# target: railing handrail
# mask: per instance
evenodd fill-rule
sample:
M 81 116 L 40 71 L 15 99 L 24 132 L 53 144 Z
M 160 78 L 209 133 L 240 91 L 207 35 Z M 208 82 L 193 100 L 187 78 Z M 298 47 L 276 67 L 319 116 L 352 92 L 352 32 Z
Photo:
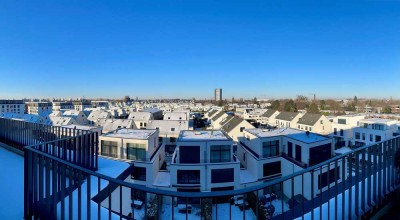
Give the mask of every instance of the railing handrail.
M 347 157 L 356 152 L 379 145 L 385 142 L 396 139 L 400 139 L 400 137 L 394 137 L 394 138 L 376 143 L 376 144 L 359 148 L 341 155 L 338 155 L 326 161 L 319 164 L 314 165 L 305 169 L 286 176 L 263 183 L 256 186 L 251 186 L 243 189 L 229 190 L 224 191 L 202 192 L 189 192 L 191 193 L 173 191 L 147 187 L 142 185 L 135 184 L 116 179 L 103 174 L 99 173 L 93 171 L 79 166 L 63 160 L 35 149 L 34 146 L 41 145 L 39 144 L 25 147 L 25 149 L 31 151 L 57 161 L 58 162 L 73 168 L 81 171 L 85 173 L 108 181 L 111 183 L 119 184 L 120 186 L 134 189 L 144 191 L 148 193 L 159 194 L 167 196 L 189 198 L 200 198 L 215 197 L 230 196 L 248 193 L 263 189 L 268 187 L 294 178 L 305 173 L 313 171 L 337 160 L 343 159 Z

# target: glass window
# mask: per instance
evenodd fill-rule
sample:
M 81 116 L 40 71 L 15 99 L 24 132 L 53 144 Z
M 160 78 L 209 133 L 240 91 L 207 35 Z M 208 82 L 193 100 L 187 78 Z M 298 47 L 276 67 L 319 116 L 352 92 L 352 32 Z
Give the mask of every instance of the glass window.
M 278 156 L 279 154 L 279 140 L 275 140 L 277 141 L 271 141 L 263 142 L 263 156 L 264 158 Z
M 281 163 L 280 161 L 276 161 L 278 162 L 268 163 L 263 164 L 263 176 L 265 177 L 273 175 L 280 174 L 281 172 Z
M 288 157 L 293 157 L 293 144 L 290 142 L 288 142 L 288 152 L 287 153 Z
M 360 139 L 360 134 L 361 133 L 357 132 L 355 134 L 355 139 L 359 139 L 358 140 Z
M 180 184 L 200 184 L 200 170 L 177 170 L 177 183 Z
M 373 142 L 373 136 L 374 135 L 370 134 L 370 142 Z
M 146 181 L 146 168 L 144 167 L 134 167 L 133 173 L 131 174 L 131 178 L 136 180 L 145 181 Z
M 382 141 L 381 140 L 381 136 L 377 135 L 375 137 L 375 141 L 378 142 Z
M 340 136 L 341 136 L 345 135 L 342 133 L 344 132 L 343 129 L 340 129 Z
M 337 135 L 337 128 L 334 128 L 334 135 Z
M 126 144 L 127 150 L 127 159 L 133 160 L 144 161 L 146 160 L 146 146 L 145 144 L 133 143 L 128 143 Z
M 111 157 L 117 158 L 118 156 L 118 146 L 117 142 L 113 141 L 108 141 L 102 140 L 101 143 L 101 155 Z
M 362 140 L 365 140 L 365 133 L 362 133 Z
M 200 163 L 200 146 L 179 146 L 179 159 L 180 163 L 185 163 L 189 164 Z
M 211 183 L 219 183 L 234 182 L 234 170 L 233 168 L 230 168 L 226 169 L 215 169 L 211 170 Z
M 215 146 L 210 146 L 210 161 L 211 163 L 228 162 L 230 161 L 231 151 L 231 146 L 229 145 L 213 145 Z

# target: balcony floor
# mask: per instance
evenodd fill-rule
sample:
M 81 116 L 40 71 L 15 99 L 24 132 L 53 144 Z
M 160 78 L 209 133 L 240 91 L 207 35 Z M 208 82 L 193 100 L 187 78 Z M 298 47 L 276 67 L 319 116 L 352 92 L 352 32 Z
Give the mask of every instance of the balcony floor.
M 0 194 L 2 199 L 0 201 L 0 219 L 23 219 L 24 195 L 23 196 L 24 188 L 23 178 L 24 168 L 24 161 L 23 157 L 0 147 Z

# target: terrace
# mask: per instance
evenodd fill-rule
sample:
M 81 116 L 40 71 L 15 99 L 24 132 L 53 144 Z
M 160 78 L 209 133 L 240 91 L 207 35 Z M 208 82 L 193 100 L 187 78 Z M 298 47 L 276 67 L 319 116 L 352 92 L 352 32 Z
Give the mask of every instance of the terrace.
M 36 138 L 27 141 L 36 143 L 24 149 L 24 169 L 21 157 L 0 148 L 0 164 L 2 179 L 11 180 L 8 182 L 4 181 L 2 186 L 3 203 L 11 203 L 0 207 L 0 216 L 6 219 L 18 219 L 22 216 L 26 219 L 49 217 L 63 219 L 71 217 L 95 219 L 99 217 L 109 219 L 119 218 L 130 219 L 146 218 L 163 219 L 203 218 L 211 219 L 224 218 L 235 219 L 277 218 L 291 219 L 302 218 L 317 218 L 321 219 L 336 218 L 346 219 L 357 218 L 369 218 L 384 207 L 389 201 L 393 201 L 394 192 L 399 189 L 399 173 L 396 169 L 396 155 L 400 150 L 400 141 L 399 137 L 370 146 L 365 146 L 330 159 L 324 162 L 287 176 L 263 183 L 236 190 L 205 192 L 179 192 L 142 186 L 123 181 L 116 177 L 129 166 L 98 158 L 97 171 L 91 169 L 90 163 L 82 163 L 84 155 L 91 152 L 75 146 L 91 139 L 92 135 L 88 134 L 43 142 Z M 138 209 L 131 207 L 130 193 L 125 190 L 144 192 L 144 199 L 150 204 Z M 7 121 L 0 130 L 0 138 L 4 141 L 5 131 L 15 134 L 7 141 L 18 140 L 18 126 L 11 126 L 15 121 Z M 101 190 L 115 188 L 112 192 L 110 191 L 103 202 L 94 202 L 93 199 Z M 270 195 L 266 201 L 265 190 L 276 185 L 280 186 L 275 196 Z M 193 204 L 191 212 L 181 212 L 178 201 L 185 201 L 186 206 Z M 245 209 L 237 202 L 222 202 L 226 198 L 231 201 L 238 197 L 242 197 L 241 204 L 248 204 L 249 209 Z M 323 170 L 335 170 L 324 176 L 314 175 Z M 336 169 L 339 163 L 348 163 L 349 168 Z M 339 182 L 335 180 L 338 175 L 346 175 L 345 181 Z M 374 162 L 370 165 L 360 162 L 366 160 Z M 273 213 L 269 208 L 271 203 L 275 206 Z M 29 135 L 25 137 L 39 137 L 43 140 L 41 136 Z M 297 200 L 302 196 L 307 198 L 304 200 Z M 24 177 L 15 174 L 20 174 L 24 170 Z M 193 200 L 199 200 L 198 207 Z M 290 200 L 279 198 L 283 195 Z

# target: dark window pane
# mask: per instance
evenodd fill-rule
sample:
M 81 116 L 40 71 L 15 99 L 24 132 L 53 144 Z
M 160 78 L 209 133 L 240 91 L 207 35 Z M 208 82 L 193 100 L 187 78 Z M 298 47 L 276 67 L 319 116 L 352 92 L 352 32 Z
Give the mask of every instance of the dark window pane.
M 279 161 L 271 163 L 265 163 L 263 166 L 263 175 L 264 177 L 273 175 L 280 174 L 281 172 L 281 162 Z
M 234 170 L 233 168 L 230 168 L 226 169 L 213 169 L 211 172 L 211 182 L 214 183 L 220 183 L 233 182 L 234 180 Z

